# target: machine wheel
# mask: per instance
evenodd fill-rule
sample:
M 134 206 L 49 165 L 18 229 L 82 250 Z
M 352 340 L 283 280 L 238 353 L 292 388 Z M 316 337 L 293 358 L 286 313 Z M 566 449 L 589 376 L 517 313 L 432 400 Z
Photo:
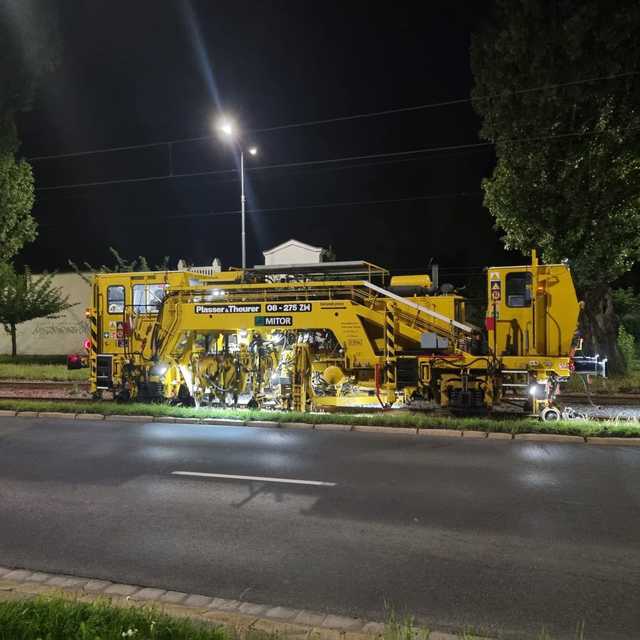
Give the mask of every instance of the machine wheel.
M 557 408 L 553 407 L 547 407 L 541 412 L 540 417 L 542 421 L 556 421 L 560 420 L 561 416 L 560 412 Z

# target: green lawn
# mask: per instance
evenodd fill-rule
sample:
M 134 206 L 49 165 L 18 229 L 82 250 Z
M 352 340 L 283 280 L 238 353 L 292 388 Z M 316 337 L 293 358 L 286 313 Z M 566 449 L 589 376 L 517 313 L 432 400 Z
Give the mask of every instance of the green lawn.
M 8 363 L 25 364 L 57 364 L 66 365 L 67 357 L 66 355 L 18 355 L 14 357 L 4 354 L 0 354 L 0 364 Z
M 140 640 L 231 640 L 231 636 L 221 628 L 214 628 L 182 618 L 173 618 L 152 609 L 120 608 L 106 602 L 88 603 L 58 599 L 38 599 L 0 602 L 0 640 L 121 640 L 125 639 Z
M 151 607 L 124 607 L 111 604 L 108 600 L 85 602 L 60 598 L 39 597 L 33 599 L 0 601 L 0 640 L 211 640 L 280 640 L 287 637 L 287 633 L 269 633 L 250 628 L 243 630 L 231 629 L 185 618 L 169 616 Z M 428 640 L 432 635 L 429 630 L 417 626 L 412 619 L 398 619 L 391 615 L 385 624 L 382 640 Z M 486 636 L 466 631 L 456 635 L 459 640 L 481 640 Z M 580 624 L 575 636 L 576 640 L 587 640 Z M 551 636 L 542 630 L 535 640 L 552 640 Z
M 593 436 L 640 437 L 640 424 L 618 421 L 591 421 L 581 420 L 545 422 L 530 418 L 458 418 L 432 415 L 423 413 L 375 413 L 363 414 L 311 413 L 175 407 L 161 404 L 129 403 L 120 403 L 109 401 L 79 402 L 75 401 L 19 400 L 0 399 L 0 408 L 19 411 L 32 411 L 82 413 L 97 413 L 107 415 L 132 415 L 240 419 L 245 421 L 264 420 L 283 422 L 301 422 L 315 424 L 329 423 L 420 428 L 424 429 L 439 428 L 458 430 L 479 430 L 489 432 L 526 433 L 542 433 Z
M 66 364 L 33 363 L 0 361 L 0 379 L 47 381 L 86 381 L 88 376 L 88 369 L 67 370 Z

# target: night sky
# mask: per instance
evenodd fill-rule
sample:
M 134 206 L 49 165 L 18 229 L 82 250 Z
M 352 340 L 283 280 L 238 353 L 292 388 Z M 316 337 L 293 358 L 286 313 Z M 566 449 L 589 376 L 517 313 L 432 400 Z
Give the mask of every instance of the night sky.
M 364 259 L 401 271 L 421 270 L 432 260 L 439 262 L 454 280 L 471 268 L 523 259 L 504 252 L 490 216 L 482 206 L 481 179 L 491 172 L 494 161 L 492 147 L 266 169 L 260 167 L 478 143 L 479 120 L 468 103 L 319 125 L 259 131 L 279 126 L 469 97 L 472 80 L 469 65 L 469 37 L 489 12 L 486 3 L 422 2 L 423 9 L 365 2 L 254 2 L 93 0 L 62 5 L 63 50 L 61 66 L 46 79 L 32 111 L 18 116 L 24 156 L 30 157 L 210 136 L 215 113 L 230 113 L 243 127 L 247 142 L 260 146 L 260 157 L 248 161 L 248 265 L 262 263 L 262 251 L 293 237 L 313 245 L 333 247 L 339 260 Z M 38 199 L 33 212 L 40 224 L 39 238 L 22 252 L 20 260 L 35 268 L 64 269 L 68 259 L 99 264 L 109 260 L 108 247 L 113 245 L 125 256 L 145 255 L 154 263 L 166 255 L 205 265 L 218 256 L 225 267 L 240 264 L 239 181 L 235 173 L 165 178 L 168 174 L 231 170 L 235 165 L 233 149 L 217 138 L 102 154 L 34 161 Z M 76 188 L 46 189 L 55 186 L 135 178 L 154 178 L 138 182 Z M 401 202 L 365 204 L 371 200 L 405 200 Z

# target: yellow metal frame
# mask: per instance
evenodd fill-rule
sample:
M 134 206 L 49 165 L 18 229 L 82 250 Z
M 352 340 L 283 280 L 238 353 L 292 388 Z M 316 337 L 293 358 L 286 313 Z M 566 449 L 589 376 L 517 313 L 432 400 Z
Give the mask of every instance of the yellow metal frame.
M 97 274 L 94 279 L 94 301 L 90 312 L 97 335 L 92 338 L 91 390 L 97 394 L 95 359 L 99 353 L 113 355 L 112 390 L 129 398 L 142 397 L 153 387 L 166 399 L 180 400 L 185 387 L 198 403 L 214 388 L 220 402 L 227 387 L 234 386 L 234 399 L 250 389 L 253 399 L 267 397 L 258 389 L 269 388 L 268 375 L 287 381 L 280 392 L 270 397 L 281 408 L 311 409 L 407 404 L 422 399 L 444 406 L 481 402 L 486 409 L 517 397 L 520 402 L 531 384 L 550 385 L 569 375 L 571 349 L 579 308 L 567 265 L 540 265 L 534 255 L 531 265 L 512 267 L 492 267 L 487 270 L 487 330 L 483 353 L 474 352 L 473 342 L 480 339 L 464 323 L 465 300 L 458 294 L 398 296 L 368 285 L 369 280 L 297 278 L 286 282 L 269 282 L 257 272 L 231 271 L 205 274 L 195 271 Z M 164 286 L 164 300 L 156 313 L 135 313 L 132 296 L 133 285 Z M 530 279 L 527 305 L 509 292 L 511 272 Z M 425 292 L 432 282 L 424 276 L 392 277 L 389 286 L 412 287 Z M 333 336 L 337 350 L 329 355 L 313 344 L 297 343 L 317 333 Z M 108 309 L 107 300 L 109 286 L 125 287 L 124 308 Z M 285 333 L 299 341 L 287 347 L 292 353 L 285 358 L 272 341 Z M 422 347 L 421 338 L 429 334 L 447 341 L 445 347 L 432 350 Z M 271 358 L 263 361 L 250 351 L 265 342 L 270 345 Z M 532 397 L 530 404 L 537 412 L 552 401 L 552 392 L 542 398 Z M 388 274 L 385 270 L 372 266 L 370 277 Z M 328 393 L 317 394 L 318 380 Z M 284 368 L 287 375 L 274 374 Z M 234 351 L 227 350 L 231 339 Z

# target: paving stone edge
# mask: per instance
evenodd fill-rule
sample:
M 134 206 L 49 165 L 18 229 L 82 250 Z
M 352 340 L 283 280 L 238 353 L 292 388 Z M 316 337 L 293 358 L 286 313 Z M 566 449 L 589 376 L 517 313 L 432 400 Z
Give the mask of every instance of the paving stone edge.
M 482 432 L 474 430 L 465 430 L 434 428 L 393 427 L 366 425 L 354 425 L 319 423 L 304 423 L 252 420 L 246 421 L 237 419 L 215 418 L 187 418 L 166 416 L 98 414 L 22 411 L 0 410 L 0 416 L 78 420 L 91 420 L 118 421 L 138 423 L 146 422 L 199 424 L 213 426 L 242 426 L 260 428 L 304 429 L 322 431 L 342 431 L 376 433 L 391 435 L 410 435 L 473 438 L 474 440 L 493 439 L 555 443 L 576 443 L 621 446 L 640 446 L 640 437 L 577 436 L 573 435 L 537 433 L 514 434 L 506 432 Z
M 153 606 L 170 615 L 184 616 L 237 630 L 255 629 L 269 633 L 288 636 L 299 635 L 316 640 L 367 640 L 383 637 L 384 623 L 332 614 L 272 605 L 254 603 L 129 584 L 124 584 L 99 579 L 41 572 L 0 566 L 0 600 L 21 599 L 39 596 L 56 596 L 88 602 L 109 599 L 116 606 Z M 431 632 L 429 640 L 458 640 L 459 635 L 443 632 Z

